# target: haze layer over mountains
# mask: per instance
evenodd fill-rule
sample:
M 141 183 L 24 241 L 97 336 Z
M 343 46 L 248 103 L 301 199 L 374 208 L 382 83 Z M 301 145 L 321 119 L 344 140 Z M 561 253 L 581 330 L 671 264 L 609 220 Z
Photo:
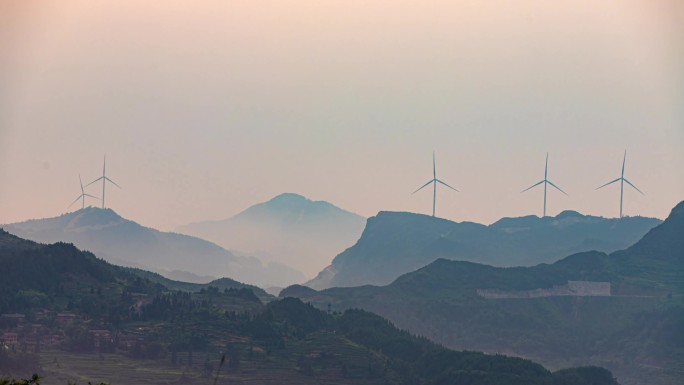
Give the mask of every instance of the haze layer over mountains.
M 259 257 L 262 261 L 274 261 L 291 267 L 302 272 L 308 277 L 313 277 L 327 265 L 333 257 L 356 242 L 364 228 L 365 218 L 339 208 L 325 201 L 312 201 L 298 194 L 286 193 L 277 196 L 269 201 L 255 205 L 230 218 L 214 221 L 206 221 L 189 224 L 178 228 L 179 232 L 207 239 L 229 250 Z
M 684 302 L 684 201 L 676 206 L 665 221 L 652 229 L 632 246 L 609 254 L 596 251 L 588 251 L 571 255 L 552 264 L 540 264 L 533 267 L 504 268 L 469 262 L 439 259 L 416 271 L 402 275 L 387 286 L 366 286 L 328 289 L 317 291 L 301 286 L 288 287 L 279 295 L 298 297 L 323 309 L 329 306 L 336 311 L 352 308 L 360 308 L 378 313 L 396 323 L 399 327 L 427 337 L 451 348 L 500 353 L 532 358 L 551 368 L 566 365 L 602 365 L 613 371 L 623 384 L 674 384 L 684 379 Z M 395 233 L 394 242 L 398 242 L 404 237 Z
M 256 289 L 233 281 L 204 287 L 161 279 L 152 273 L 117 267 L 65 243 L 45 245 L 25 240 L 0 230 L 0 264 L 13 272 L 0 281 L 0 313 L 14 312 L 3 318 L 2 329 L 9 328 L 17 339 L 24 350 L 31 349 L 32 354 L 9 348 L 1 350 L 0 373 L 28 377 L 37 372 L 50 384 L 72 383 L 74 377 L 89 383 L 136 384 L 204 384 L 213 378 L 216 383 L 255 383 L 268 385 L 307 384 L 381 384 L 390 385 L 463 383 L 521 385 L 618 385 L 611 372 L 597 367 L 574 368 L 552 371 L 526 359 L 479 353 L 453 351 L 401 330 L 377 315 L 358 309 L 339 314 L 325 313 L 295 298 L 277 299 L 260 297 Z M 33 318 L 29 328 L 22 324 L 26 313 Z M 70 311 L 50 318 L 63 309 L 65 303 Z M 37 342 L 43 336 L 50 346 L 42 346 Z M 42 335 L 35 335 L 25 329 L 40 330 Z M 224 371 L 213 370 L 225 364 Z
M 498 266 L 528 266 L 543 262 L 553 262 L 572 253 L 593 250 L 608 252 L 628 247 L 661 221 L 652 218 L 628 217 L 619 220 L 583 215 L 568 210 L 555 217 L 538 217 L 504 218 L 489 226 L 468 222 L 459 223 L 419 214 L 395 212 L 381 212 L 367 221 L 365 229 L 363 218 L 323 201 L 312 201 L 297 194 L 282 194 L 266 202 L 257 204 L 226 220 L 201 222 L 185 226 L 180 230 L 200 237 L 156 231 L 121 217 L 110 209 L 87 208 L 53 218 L 32 220 L 3 226 L 9 231 L 22 237 L 43 243 L 70 242 L 113 263 L 155 271 L 169 278 L 196 283 L 206 283 L 215 279 L 225 277 L 267 288 L 306 282 L 307 276 L 299 271 L 306 271 L 310 277 L 320 271 L 307 285 L 316 289 L 338 286 L 357 286 L 367 284 L 387 284 L 402 274 L 421 268 L 439 258 L 470 261 Z
M 361 236 L 308 285 L 324 284 L 336 286 L 320 291 L 296 284 L 281 291 L 280 297 L 298 297 L 324 310 L 340 311 L 355 308 L 376 312 L 403 328 L 455 349 L 473 350 L 532 358 L 552 369 L 581 365 L 601 365 L 613 370 L 624 384 L 654 383 L 666 385 L 683 377 L 677 357 L 684 357 L 684 344 L 680 327 L 684 322 L 684 248 L 684 202 L 675 207 L 666 221 L 640 217 L 609 219 L 566 211 L 555 217 L 504 218 L 489 226 L 467 222 L 458 223 L 419 214 L 383 212 L 369 219 Z M 257 258 L 240 256 L 208 241 L 187 235 L 160 232 L 122 218 L 110 209 L 86 208 L 54 218 L 28 221 L 4 226 L 7 231 L 40 242 L 71 242 L 111 262 L 159 272 L 168 277 L 188 276 L 198 282 L 207 282 L 212 278 L 199 276 L 226 277 L 204 284 L 182 282 L 138 269 L 123 269 L 127 280 L 145 280 L 152 290 L 180 290 L 202 296 L 212 290 L 247 290 L 264 302 L 274 298 L 259 288 L 241 283 L 267 286 L 305 281 L 304 276 L 282 265 L 264 265 Z M 331 233 L 340 211 L 347 220 L 349 214 L 325 202 L 315 202 L 287 193 L 249 209 L 229 221 L 237 233 L 242 228 L 256 229 L 263 220 L 266 230 L 250 241 L 270 244 L 269 235 L 283 242 L 306 242 L 304 224 L 318 223 L 318 234 Z M 61 244 L 45 248 L 73 255 L 75 248 Z M 249 217 L 248 226 L 241 227 L 243 217 Z M 364 338 L 376 338 L 372 328 Z M 330 257 L 319 256 L 318 261 L 330 261 Z
M 242 281 L 264 287 L 286 285 L 301 281 L 305 278 L 301 273 L 284 265 L 275 263 L 264 264 L 257 258 L 236 255 L 208 241 L 187 235 L 163 232 L 143 226 L 121 217 L 112 210 L 89 207 L 53 218 L 32 220 L 3 226 L 5 230 L 24 238 L 43 243 L 66 242 L 72 243 L 82 249 L 91 251 L 99 257 L 118 265 L 142 268 L 180 279 L 204 283 L 216 278 L 227 277 L 238 277 Z

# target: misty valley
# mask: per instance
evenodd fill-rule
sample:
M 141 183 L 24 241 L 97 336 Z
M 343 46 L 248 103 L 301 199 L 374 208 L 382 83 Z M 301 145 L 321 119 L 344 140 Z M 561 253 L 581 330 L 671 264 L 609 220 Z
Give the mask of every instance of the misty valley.
M 0 385 L 684 385 L 684 14 L 684 0 L 575 1 L 312 0 L 0 0 Z
M 189 233 L 213 233 L 216 240 L 222 232 L 253 233 L 264 223 L 258 237 L 266 240 L 278 231 L 276 246 L 289 238 L 301 250 L 320 249 L 320 240 L 339 239 L 329 244 L 329 252 L 338 254 L 316 274 L 293 273 L 291 253 L 264 263 L 254 247 L 251 255 L 185 234 L 160 232 L 121 217 L 112 210 L 88 207 L 57 217 L 4 225 L 0 238 L 0 261 L 4 271 L 0 291 L 0 372 L 17 379 L 39 374 L 42 385 L 92 381 L 114 384 L 228 383 L 295 384 L 674 384 L 684 377 L 684 202 L 676 206 L 666 220 L 638 217 L 612 219 L 565 212 L 553 217 L 504 218 L 488 226 L 467 222 L 459 223 L 420 214 L 381 212 L 359 229 L 357 216 L 325 202 L 315 202 L 294 194 L 284 194 L 245 210 L 233 220 L 186 227 Z M 307 245 L 303 234 L 315 228 L 314 245 Z

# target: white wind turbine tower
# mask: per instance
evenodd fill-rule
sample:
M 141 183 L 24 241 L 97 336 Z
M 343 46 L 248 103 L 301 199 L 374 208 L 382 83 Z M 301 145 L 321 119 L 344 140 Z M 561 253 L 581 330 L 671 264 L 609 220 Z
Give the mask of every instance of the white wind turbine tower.
M 453 190 L 458 192 L 458 190 L 444 182 L 436 178 L 436 168 L 435 155 L 433 150 L 433 179 L 432 179 L 411 194 L 414 194 L 432 183 L 433 185 L 433 205 L 432 216 L 435 217 L 436 199 L 436 191 L 437 183 L 440 183 L 445 186 Z
M 626 149 L 623 157 L 623 162 L 622 166 L 621 175 L 620 177 L 601 186 L 597 188 L 597 190 L 604 187 L 616 182 L 620 181 L 620 218 L 624 217 L 623 216 L 623 204 L 624 184 L 625 182 L 635 189 L 643 195 L 646 195 L 628 180 L 624 178 L 625 165 L 626 157 Z
M 547 185 L 550 185 L 558 190 L 564 194 L 569 195 L 550 181 L 548 179 L 548 151 L 546 155 L 546 160 L 545 171 L 543 180 L 529 187 L 521 192 L 521 193 L 529 190 L 543 183 L 544 185 L 544 200 L 543 217 L 546 217 L 547 197 Z
M 81 195 L 80 195 L 66 208 L 69 208 L 80 199 L 82 200 L 82 210 L 85 206 L 85 197 L 89 197 L 94 198 L 99 200 L 100 199 L 92 195 L 88 194 L 84 192 L 84 187 L 82 183 L 81 177 L 79 172 L 79 182 L 81 191 Z
M 89 183 L 86 187 L 92 184 L 101 180 L 103 185 L 102 188 L 102 207 L 104 210 L 105 206 L 105 190 L 106 182 L 109 182 L 120 188 L 122 188 L 121 187 L 109 178 L 106 175 L 106 154 L 104 157 L 103 167 L 103 171 L 102 176 Z

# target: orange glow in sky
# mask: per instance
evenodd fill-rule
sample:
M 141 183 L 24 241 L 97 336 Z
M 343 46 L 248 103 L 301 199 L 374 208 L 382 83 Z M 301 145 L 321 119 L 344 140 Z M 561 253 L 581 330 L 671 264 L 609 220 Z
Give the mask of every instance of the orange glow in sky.
M 541 192 L 518 193 L 542 177 L 545 152 L 549 151 L 549 176 L 570 195 L 549 193 L 549 214 L 571 209 L 594 215 L 617 216 L 619 190 L 594 188 L 619 176 L 623 150 L 628 149 L 626 176 L 647 193 L 626 192 L 626 214 L 664 217 L 684 194 L 684 5 L 676 0 L 604 1 L 300 1 L 254 1 L 156 2 L 90 1 L 5 1 L 0 6 L 0 223 L 59 215 L 79 193 L 78 173 L 86 180 L 97 178 L 105 152 L 111 177 L 124 187 L 108 195 L 109 205 L 125 217 L 165 230 L 198 220 L 224 218 L 283 192 L 296 192 L 370 217 L 381 210 L 431 212 L 431 193 L 409 195 L 431 176 L 431 152 L 436 151 L 439 176 L 462 192 L 439 191 L 438 215 L 451 219 L 490 223 L 503 216 L 541 215 Z

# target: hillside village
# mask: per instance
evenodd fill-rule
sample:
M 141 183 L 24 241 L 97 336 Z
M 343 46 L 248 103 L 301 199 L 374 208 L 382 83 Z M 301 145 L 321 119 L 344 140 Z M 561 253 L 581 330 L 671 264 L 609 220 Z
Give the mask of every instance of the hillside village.
M 82 314 L 74 312 L 56 312 L 45 309 L 37 309 L 26 313 L 13 313 L 0 315 L 0 342 L 5 349 L 24 352 L 39 352 L 45 349 L 63 348 L 85 352 L 111 352 L 117 350 L 128 352 L 139 342 L 144 341 L 145 333 L 141 330 L 129 330 L 117 329 L 112 325 L 88 317 Z

